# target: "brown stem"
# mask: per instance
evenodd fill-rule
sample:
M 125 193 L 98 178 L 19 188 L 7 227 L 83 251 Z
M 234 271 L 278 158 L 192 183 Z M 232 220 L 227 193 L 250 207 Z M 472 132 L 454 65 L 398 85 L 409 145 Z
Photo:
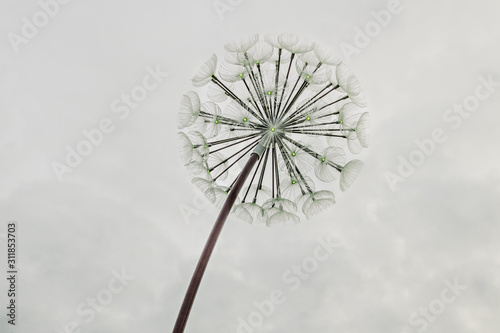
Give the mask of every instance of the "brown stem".
M 222 208 L 207 241 L 197 265 L 193 275 L 180 310 L 172 333 L 183 333 L 199 286 L 207 265 L 223 226 L 242 187 L 255 164 L 259 160 L 259 155 L 256 153 L 252 153 L 249 158 L 245 166 L 239 175 Z

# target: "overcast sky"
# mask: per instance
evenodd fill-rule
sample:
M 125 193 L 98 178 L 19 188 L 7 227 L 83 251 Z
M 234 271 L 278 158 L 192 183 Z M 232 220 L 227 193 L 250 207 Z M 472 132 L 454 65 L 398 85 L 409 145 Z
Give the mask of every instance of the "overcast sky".
M 391 21 L 362 43 L 358 31 L 376 27 L 372 11 L 388 10 L 388 1 L 278 1 L 220 0 L 218 10 L 211 1 L 73 1 L 45 7 L 53 16 L 43 15 L 38 0 L 0 3 L 0 150 L 0 233 L 2 269 L 5 273 L 5 236 L 8 221 L 18 221 L 18 332 L 170 332 L 192 273 L 218 211 L 198 199 L 176 149 L 176 117 L 181 96 L 191 89 L 191 77 L 213 52 L 222 56 L 223 44 L 251 33 L 293 32 L 320 41 L 338 51 L 360 79 L 366 91 L 373 122 L 371 147 L 359 157 L 366 163 L 362 174 L 350 191 L 337 195 L 337 205 L 325 214 L 295 226 L 264 227 L 229 219 L 222 233 L 195 302 L 186 332 L 238 332 L 239 319 L 263 318 L 259 324 L 239 332 L 365 332 L 376 333 L 445 332 L 500 332 L 500 243 L 499 105 L 500 101 L 500 26 L 498 1 L 402 0 L 399 6 L 391 5 Z M 292 266 L 308 262 L 323 238 L 337 239 L 337 245 L 298 286 L 283 279 Z M 73 150 L 85 137 L 82 130 L 107 129 L 100 143 L 74 167 L 67 166 L 68 145 Z M 416 140 L 429 140 L 436 128 L 440 142 L 410 174 L 399 174 L 401 159 L 419 156 Z M 112 107 L 124 106 L 120 99 L 155 71 L 157 79 L 143 101 L 125 111 L 113 112 Z M 270 316 L 258 315 L 255 303 L 269 300 L 274 289 L 283 294 Z M 7 305 L 5 278 L 0 283 L 2 308 Z M 471 111 L 453 112 L 454 105 L 466 102 Z M 53 166 L 59 163 L 72 170 L 58 175 Z M 1 332 L 11 329 L 2 310 Z M 94 309 L 88 300 L 102 299 Z M 41 27 L 28 27 L 35 20 Z

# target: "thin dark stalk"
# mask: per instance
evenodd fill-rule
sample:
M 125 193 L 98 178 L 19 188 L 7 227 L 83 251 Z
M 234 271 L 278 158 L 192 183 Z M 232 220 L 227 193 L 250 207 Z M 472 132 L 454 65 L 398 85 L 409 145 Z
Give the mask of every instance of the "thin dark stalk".
M 255 164 L 259 158 L 256 153 L 252 153 L 249 158 L 245 166 L 239 175 L 223 206 L 206 243 L 193 275 L 180 310 L 172 333 L 183 333 L 196 295 L 208 263 L 221 231 L 243 185 Z

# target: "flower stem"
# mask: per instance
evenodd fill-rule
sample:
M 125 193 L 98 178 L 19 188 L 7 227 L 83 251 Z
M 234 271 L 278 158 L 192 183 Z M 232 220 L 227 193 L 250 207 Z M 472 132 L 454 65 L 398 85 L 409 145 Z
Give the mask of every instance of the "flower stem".
M 172 333 L 183 333 L 200 283 L 220 233 L 236 199 L 248 176 L 259 158 L 259 154 L 254 152 L 250 156 L 245 166 L 239 175 L 224 204 L 206 243 L 193 275 L 180 310 Z

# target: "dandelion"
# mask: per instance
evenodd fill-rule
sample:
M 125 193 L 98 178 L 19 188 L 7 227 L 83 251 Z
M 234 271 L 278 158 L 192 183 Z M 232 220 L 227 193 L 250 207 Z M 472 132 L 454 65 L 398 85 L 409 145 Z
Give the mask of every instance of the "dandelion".
M 287 223 L 299 223 L 302 218 L 310 218 L 335 205 L 335 196 L 331 188 L 336 180 L 341 191 L 348 190 L 363 168 L 363 162 L 349 157 L 369 146 L 369 114 L 361 109 L 366 106 L 366 98 L 358 80 L 336 55 L 323 46 L 290 34 L 281 34 L 260 39 L 256 34 L 225 45 L 225 62 L 217 68 L 217 57 L 213 54 L 192 79 L 192 84 L 207 96 L 208 100 L 203 101 L 197 92 L 192 91 L 183 96 L 178 119 L 179 128 L 185 130 L 178 135 L 182 159 L 192 177 L 193 184 L 201 190 L 210 201 L 222 208 L 196 269 L 174 329 L 176 333 L 183 332 L 200 281 L 225 220 L 230 213 L 249 223 L 262 223 L 268 226 Z

